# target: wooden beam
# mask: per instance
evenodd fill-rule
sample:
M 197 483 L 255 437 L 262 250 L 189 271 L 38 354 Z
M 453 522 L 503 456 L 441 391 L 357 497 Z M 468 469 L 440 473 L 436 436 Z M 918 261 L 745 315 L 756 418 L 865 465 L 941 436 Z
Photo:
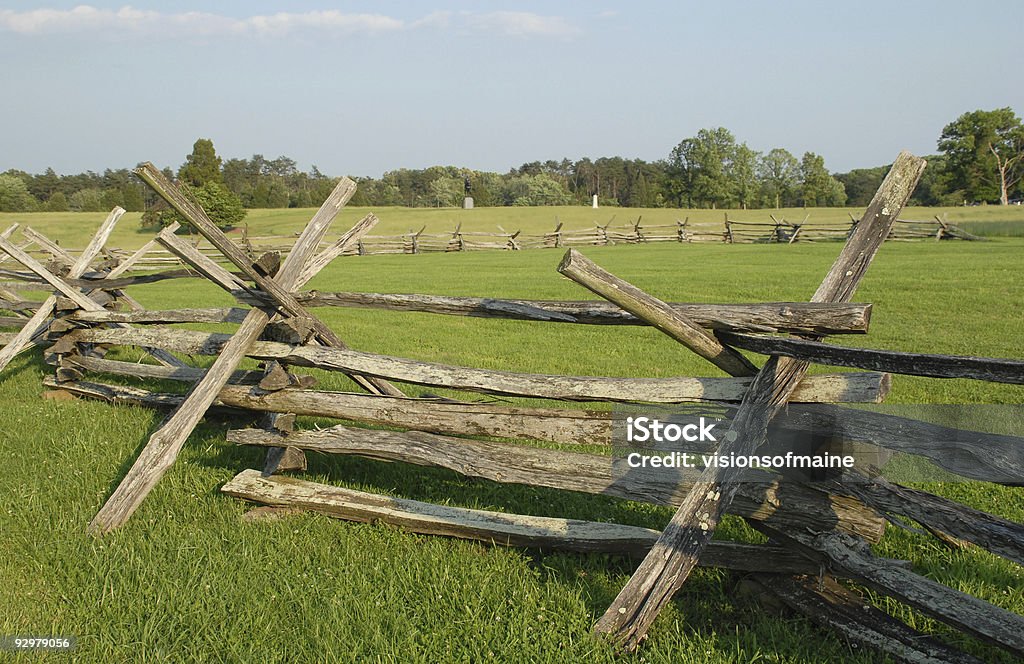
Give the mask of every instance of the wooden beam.
M 758 527 L 779 541 L 797 544 L 810 555 L 818 555 L 837 573 L 848 577 L 917 609 L 943 622 L 989 643 L 1002 647 L 1018 657 L 1024 657 L 1024 617 L 993 605 L 985 601 L 916 574 L 909 570 L 872 554 L 868 545 L 855 537 L 835 532 L 821 533 L 797 530 L 784 532 L 757 523 Z
M 836 492 L 856 498 L 884 514 L 894 514 L 911 519 L 930 529 L 969 542 L 1024 567 L 1024 525 L 1000 518 L 924 491 L 891 483 L 881 477 L 870 479 L 862 477 L 853 477 L 837 483 L 834 488 Z
M 338 425 L 327 429 L 278 434 L 256 429 L 234 430 L 228 433 L 228 442 L 269 447 L 290 447 L 323 453 L 359 455 L 368 458 L 446 468 L 465 475 L 505 483 L 520 484 L 609 496 L 653 504 L 679 506 L 693 482 L 666 469 L 631 469 L 624 458 L 597 455 L 443 436 L 429 433 L 360 429 Z M 771 523 L 780 529 L 821 527 L 826 523 L 874 542 L 881 538 L 885 522 L 854 499 L 843 500 L 792 481 L 743 482 L 729 513 Z
M 869 604 L 867 600 L 855 595 L 827 576 L 822 582 L 812 577 L 787 577 L 783 575 L 767 574 L 754 577 L 757 582 L 782 601 L 786 606 L 825 628 L 834 630 L 850 643 L 876 651 L 901 664 L 983 664 L 980 660 L 912 628 Z
M 696 484 L 668 525 L 657 543 L 596 625 L 595 631 L 609 636 L 633 650 L 644 637 L 659 612 L 685 582 L 735 494 L 737 469 L 708 468 Z M 850 300 L 867 269 L 915 187 L 925 166 L 925 161 L 903 151 L 897 158 L 857 227 L 812 298 L 815 302 L 845 302 Z M 720 447 L 719 454 L 751 455 L 766 439 L 769 422 L 786 403 L 807 372 L 808 363 L 772 356 L 756 376 Z
M 171 229 L 165 229 L 155 238 L 158 243 L 180 259 L 190 265 L 203 276 L 229 292 L 247 289 L 247 285 L 237 277 L 203 254 L 190 244 L 180 238 Z
M 239 308 L 201 308 L 197 309 L 183 308 L 184 309 L 166 310 L 110 311 L 97 312 L 75 311 L 68 315 L 67 319 L 79 322 L 98 323 L 119 322 L 137 324 L 203 323 L 241 323 L 248 310 Z
M 678 403 L 696 401 L 740 401 L 752 382 L 752 378 L 700 378 L 688 377 L 666 378 L 627 378 L 515 373 L 439 364 L 336 348 L 295 346 L 284 343 L 260 341 L 252 343 L 245 353 L 256 359 L 281 361 L 287 364 L 384 378 L 416 384 L 485 393 L 573 401 L 616 401 L 662 403 Z M 152 326 L 128 331 L 105 329 L 85 329 L 72 332 L 76 340 L 127 345 L 152 346 L 190 354 L 219 354 L 230 335 Z M 804 376 L 793 394 L 793 401 L 802 403 L 880 402 L 888 392 L 892 383 L 887 374 L 867 373 L 841 373 Z
M 468 403 L 439 399 L 414 399 L 350 393 L 291 389 L 263 394 L 229 385 L 223 388 L 216 400 L 219 405 L 263 412 L 294 413 L 301 416 L 325 417 L 449 434 L 517 438 L 579 445 L 610 444 L 610 420 L 607 412 L 567 409 L 510 407 L 491 403 Z M 63 383 L 59 387 L 79 396 L 103 400 L 111 403 L 135 405 L 153 408 L 174 408 L 184 400 L 184 396 L 155 393 L 143 389 L 92 382 L 81 381 L 73 383 Z
M 545 301 L 408 294 L 395 294 L 312 291 L 295 295 L 299 302 L 310 307 L 353 307 L 503 319 L 545 321 L 600 325 L 643 325 L 647 323 L 611 303 L 599 301 Z M 844 303 L 840 304 L 776 302 L 772 303 L 740 304 L 667 303 L 671 308 L 704 328 L 754 331 L 829 334 L 860 334 L 868 331 L 871 304 Z M 249 299 L 249 303 L 263 303 L 265 299 Z
M 340 256 L 352 246 L 356 244 L 361 237 L 377 225 L 379 218 L 371 212 L 358 222 L 348 232 L 344 234 L 334 243 L 310 260 L 303 270 L 297 282 L 296 288 L 300 288 L 306 284 L 324 268 L 335 259 Z
M 125 523 L 174 462 L 188 437 L 229 380 L 251 344 L 260 336 L 272 316 L 267 310 L 253 309 L 248 314 L 201 381 L 197 382 L 181 405 L 150 439 L 132 467 L 90 523 L 89 530 L 95 534 L 103 534 Z M 280 285 L 272 280 L 264 280 L 280 290 L 292 288 L 302 268 L 311 257 L 334 215 L 352 195 L 355 189 L 343 181 L 330 196 L 303 232 L 278 275 Z M 186 198 L 150 164 L 145 164 L 140 175 L 172 203 L 184 206 L 178 210 L 191 222 L 202 228 L 204 223 L 215 230 L 214 237 L 225 242 L 236 252 L 243 253 L 215 227 L 200 207 Z M 156 174 L 157 180 L 153 181 L 152 173 Z
M 279 476 L 264 477 L 258 470 L 244 470 L 222 487 L 221 491 L 232 496 L 268 505 L 298 507 L 343 520 L 394 525 L 410 532 L 474 540 L 494 545 L 528 547 L 538 549 L 642 555 L 657 538 L 657 531 L 633 526 L 467 509 L 385 496 Z M 702 564 L 746 571 L 814 572 L 814 567 L 807 559 L 777 547 L 726 542 L 718 542 L 708 548 Z
M 348 201 L 355 192 L 355 183 L 348 178 L 342 178 L 303 231 L 275 278 L 265 275 L 258 269 L 241 248 L 233 242 L 211 221 L 202 208 L 186 196 L 175 186 L 152 164 L 148 162 L 133 171 L 173 207 L 248 278 L 273 300 L 274 305 L 286 315 L 308 319 L 315 329 L 317 341 L 331 347 L 348 348 L 336 334 L 298 303 L 291 291 L 297 287 L 307 263 L 312 258 L 336 214 Z M 370 392 L 400 396 L 401 392 L 385 380 L 352 375 L 353 380 Z M 294 260 L 293 256 L 302 256 L 301 261 Z M 315 276 L 307 273 L 306 278 Z
M 661 331 L 732 376 L 750 376 L 757 373 L 757 367 L 739 353 L 724 346 L 691 319 L 673 309 L 669 305 L 601 268 L 574 249 L 569 249 L 557 269 L 562 274 Z
M 57 298 L 51 294 L 39 307 L 34 314 L 14 338 L 0 350 L 0 371 L 7 367 L 11 360 L 27 347 L 34 337 L 46 329 L 53 314 Z M 125 211 L 119 207 L 115 207 L 110 213 L 94 235 L 93 239 L 72 265 L 69 271 L 69 276 L 76 279 L 86 271 L 93 260 L 100 252 Z M 56 278 L 33 259 L 11 245 L 6 238 L 0 237 L 0 247 L 11 256 L 31 269 L 30 265 L 21 259 L 24 258 L 51 277 Z M 102 308 L 76 290 L 69 287 L 58 279 L 60 292 L 65 292 L 64 288 L 88 305 L 82 308 L 96 310 Z M 13 253 L 7 249 L 15 249 Z
M 851 367 L 902 374 L 941 378 L 967 378 L 1001 383 L 1024 384 L 1024 360 L 902 352 L 837 346 L 815 341 L 720 331 L 715 335 L 726 343 L 747 350 L 769 355 L 778 355 L 826 365 Z

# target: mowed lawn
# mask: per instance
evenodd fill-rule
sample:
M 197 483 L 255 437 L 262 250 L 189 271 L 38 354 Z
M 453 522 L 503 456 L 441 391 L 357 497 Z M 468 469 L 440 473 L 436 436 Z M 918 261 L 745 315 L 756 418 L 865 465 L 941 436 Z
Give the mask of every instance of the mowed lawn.
M 344 523 L 304 514 L 272 522 L 244 523 L 240 517 L 251 506 L 220 494 L 218 488 L 243 468 L 261 466 L 261 452 L 227 445 L 224 432 L 249 421 L 210 418 L 191 437 L 177 463 L 124 528 L 99 540 L 85 534 L 85 527 L 163 416 L 137 408 L 41 400 L 42 378 L 50 371 L 37 352 L 21 356 L 0 378 L 0 634 L 49 634 L 77 636 L 79 661 L 533 661 L 614 661 L 615 652 L 589 635 L 592 626 L 638 563 L 618 556 L 543 553 L 405 534 L 388 526 Z M 870 334 L 831 340 L 888 349 L 1024 358 L 1024 239 L 1002 239 L 991 242 L 891 243 L 884 246 L 856 298 L 875 305 Z M 458 364 L 531 372 L 631 376 L 720 375 L 716 369 L 651 329 L 516 322 L 360 310 L 318 309 L 317 313 L 355 349 Z M 657 621 L 641 651 L 622 662 L 876 662 L 804 620 L 765 611 L 738 590 L 739 575 L 699 569 Z M 583 250 L 601 266 L 666 300 L 724 302 L 808 299 L 839 250 L 838 242 L 807 245 L 676 245 L 605 247 Z M 590 295 L 555 272 L 562 251 L 541 250 L 343 258 L 309 285 L 318 289 L 557 299 L 590 299 Z M 672 510 L 605 498 L 465 479 L 451 472 L 311 454 L 308 478 L 370 491 L 461 506 L 662 527 Z M 877 552 L 914 561 L 916 571 L 1024 614 L 1024 576 L 1020 567 L 979 551 L 950 552 L 928 537 L 891 528 Z M 1024 386 L 895 377 L 890 401 L 896 403 L 1024 403 Z M 150 308 L 225 305 L 229 299 L 201 281 L 176 281 L 134 288 L 131 293 Z M 974 482 L 926 487 L 1016 521 L 1024 520 L 1023 491 Z M 879 604 L 921 630 L 937 633 L 988 661 L 1012 659 L 960 636 L 896 603 L 882 599 Z M 267 212 L 266 233 L 298 229 L 303 215 L 288 210 L 279 226 Z M 728 520 L 718 534 L 725 539 L 755 537 L 741 522 Z M 458 218 L 464 211 L 435 211 L 439 225 Z M 345 379 L 320 375 L 326 388 L 345 388 Z M 335 234 L 363 211 L 347 211 Z M 603 221 L 616 210 L 582 211 Z M 300 427 L 328 423 L 300 419 Z M 386 232 L 409 230 L 401 223 Z

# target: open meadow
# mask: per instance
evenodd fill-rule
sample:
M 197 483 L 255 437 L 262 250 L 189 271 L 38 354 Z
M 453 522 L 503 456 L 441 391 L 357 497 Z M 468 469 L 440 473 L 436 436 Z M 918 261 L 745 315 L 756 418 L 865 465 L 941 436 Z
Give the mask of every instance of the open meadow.
M 163 417 L 149 410 L 91 402 L 42 400 L 42 378 L 53 371 L 35 350 L 16 359 L 0 377 L 0 634 L 34 633 L 77 636 L 81 661 L 511 661 L 614 661 L 617 653 L 591 637 L 591 628 L 638 563 L 620 556 L 544 553 L 406 534 L 388 526 L 344 523 L 309 513 L 252 524 L 240 519 L 250 506 L 218 492 L 240 469 L 262 467 L 262 450 L 228 445 L 224 433 L 247 422 L 209 417 L 193 434 L 177 463 L 125 527 L 97 540 L 84 529 Z M 890 242 L 883 247 L 854 299 L 875 304 L 869 334 L 844 336 L 840 343 L 896 350 L 1024 359 L 1024 238 L 998 236 L 989 242 Z M 330 307 L 314 311 L 354 349 L 439 362 L 521 372 L 647 377 L 723 375 L 719 371 L 652 328 L 547 324 Z M 877 662 L 803 619 L 773 614 L 737 592 L 739 575 L 700 568 L 657 620 L 643 649 L 619 662 Z M 582 248 L 600 266 L 664 300 L 691 302 L 807 301 L 839 251 L 840 242 L 787 245 L 671 244 Z M 345 257 L 337 260 L 308 285 L 318 290 L 580 300 L 594 297 L 555 272 L 562 250 Z M 378 493 L 483 509 L 663 527 L 673 510 L 609 498 L 469 479 L 451 472 L 402 464 L 310 454 L 309 479 Z M 464 230 L 548 232 L 557 218 L 569 228 L 624 222 L 722 221 L 724 211 L 558 208 L 384 209 L 374 233 L 445 232 L 462 222 Z M 1024 569 L 976 548 L 951 552 L 931 537 L 891 527 L 875 552 L 913 561 L 915 571 L 1024 615 Z M 890 404 L 1024 404 L 1024 386 L 894 376 Z M 203 279 L 141 285 L 129 292 L 149 309 L 230 305 L 230 298 Z M 965 482 L 927 485 L 927 489 L 1018 522 L 1024 521 L 1024 495 L 1019 488 Z M 0 214 L 0 227 L 23 222 L 71 247 L 81 248 L 104 214 Z M 939 213 L 977 233 L 984 224 L 1024 228 L 1024 207 L 906 208 L 903 219 L 928 219 Z M 1011 662 L 1000 650 L 973 641 L 893 601 L 878 604 L 919 630 L 935 633 L 986 661 Z M 249 235 L 281 235 L 300 230 L 311 210 L 254 210 L 247 219 Z M 109 246 L 140 247 L 153 233 L 138 231 L 137 215 L 124 217 Z M 847 222 L 847 209 L 776 212 L 791 221 Z M 728 518 L 715 537 L 764 541 L 738 518 Z M 369 210 L 346 208 L 331 234 L 334 238 Z M 729 211 L 730 219 L 768 221 L 768 211 Z M 314 372 L 326 389 L 347 387 L 339 375 Z M 329 421 L 298 418 L 300 428 L 324 425 Z

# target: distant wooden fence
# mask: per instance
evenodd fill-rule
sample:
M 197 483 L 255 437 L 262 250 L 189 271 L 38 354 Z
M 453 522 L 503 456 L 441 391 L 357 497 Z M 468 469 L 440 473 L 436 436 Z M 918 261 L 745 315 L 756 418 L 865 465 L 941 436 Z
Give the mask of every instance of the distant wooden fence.
M 365 293 L 319 293 L 300 290 L 321 269 L 365 240 L 376 219 L 369 216 L 324 249 L 321 242 L 335 211 L 351 197 L 355 185 L 345 178 L 281 261 L 277 251 L 254 257 L 219 230 L 149 163 L 136 172 L 195 226 L 237 272 L 231 272 L 168 229 L 122 263 L 104 260 L 102 248 L 122 211 L 115 210 L 80 257 L 49 247 L 53 260 L 44 265 L 10 240 L 15 229 L 0 238 L 0 250 L 22 269 L 8 271 L 31 289 L 56 292 L 41 302 L 27 303 L 12 288 L 0 291 L 2 326 L 14 329 L 0 353 L 0 370 L 34 339 L 46 347 L 43 358 L 56 368 L 44 384 L 64 394 L 171 410 L 89 526 L 99 536 L 125 523 L 176 459 L 192 430 L 212 406 L 257 416 L 260 424 L 227 432 L 229 442 L 267 448 L 263 470 L 242 470 L 221 491 L 260 504 L 314 510 L 340 519 L 391 523 L 413 532 L 480 540 L 491 544 L 647 556 L 595 627 L 634 649 L 660 610 L 697 564 L 740 570 L 784 604 L 842 633 L 847 639 L 905 662 L 973 662 L 973 658 L 898 621 L 833 579 L 852 580 L 1020 657 L 1024 655 L 1024 618 L 913 572 L 907 562 L 878 557 L 868 547 L 881 537 L 887 519 L 916 521 L 949 547 L 969 542 L 1017 563 L 1024 563 L 1024 526 L 918 490 L 859 474 L 828 483 L 781 482 L 769 473 L 761 482 L 742 482 L 730 471 L 708 467 L 695 482 L 653 472 L 617 473 L 609 456 L 517 445 L 515 439 L 591 445 L 611 442 L 611 413 L 558 406 L 563 401 L 690 404 L 691 412 L 730 417 L 729 430 L 711 447 L 721 455 L 750 453 L 767 440 L 771 426 L 920 455 L 951 473 L 1013 485 L 1024 483 L 1024 438 L 948 428 L 834 405 L 786 411 L 787 402 L 880 402 L 891 386 L 887 372 L 1024 383 L 1024 361 L 859 349 L 820 342 L 825 334 L 866 333 L 871 307 L 848 302 L 920 175 L 924 162 L 904 153 L 896 160 L 866 217 L 870 220 L 851 235 L 811 302 L 717 305 L 664 303 L 605 271 L 570 248 L 558 271 L 603 298 L 604 302 L 552 302 Z M 492 371 L 354 351 L 309 310 L 319 306 L 363 307 L 568 324 L 651 325 L 721 368 L 729 377 L 598 377 Z M 446 468 L 470 477 L 679 507 L 664 532 L 618 524 L 465 509 L 356 491 L 279 474 L 305 468 L 305 450 Z M 198 274 L 236 296 L 233 308 L 147 310 L 123 291 L 146 280 L 194 278 Z M 771 539 L 766 545 L 710 540 L 723 513 L 739 515 Z M 189 265 L 190 270 L 132 277 L 123 275 L 159 245 Z M 307 367 L 344 374 L 366 393 L 317 390 Z M 553 407 L 516 406 L 472 399 L 476 393 L 553 400 Z M 459 398 L 413 398 L 402 390 L 403 383 L 460 390 Z M 295 415 L 334 418 L 348 422 L 324 429 L 295 430 Z M 810 362 L 862 368 L 867 373 L 806 374 Z M 152 357 L 149 363 L 110 358 L 113 348 L 140 349 Z M 186 395 L 153 390 L 154 381 L 176 380 L 192 386 Z M 175 323 L 238 325 L 233 334 L 170 326 Z M 130 376 L 139 386 L 99 382 L 96 375 Z M 557 228 L 545 242 L 582 240 Z M 760 368 L 736 348 L 770 356 Z M 246 356 L 264 363 L 258 371 L 237 368 Z M 211 366 L 196 365 L 194 356 L 215 356 Z M 777 338 L 770 333 L 797 333 L 797 338 Z
M 463 231 L 460 223 L 447 233 L 426 233 L 426 227 L 400 235 L 364 235 L 346 248 L 343 255 L 411 254 L 492 250 L 514 250 L 664 243 L 725 243 L 788 244 L 802 242 L 844 241 L 857 225 L 856 217 L 846 224 L 810 224 L 806 219 L 797 223 L 770 216 L 771 222 L 753 222 L 730 219 L 726 214 L 723 222 L 691 222 L 689 218 L 670 224 L 642 224 L 642 216 L 633 222 L 612 226 L 612 221 L 581 229 L 567 229 L 558 221 L 551 232 L 540 234 L 511 233 L 499 228 L 497 232 Z M 892 241 L 942 240 L 982 240 L 937 216 L 931 221 L 897 220 L 887 238 Z M 249 254 L 255 256 L 268 252 L 288 253 L 297 236 L 250 236 L 244 230 L 236 243 Z M 165 248 L 155 247 L 133 262 L 133 270 L 150 270 L 184 265 L 183 260 Z M 51 260 L 56 252 L 78 257 L 82 250 L 62 248 L 30 228 L 24 228 L 31 255 Z M 202 237 L 184 236 L 200 254 L 223 265 L 229 264 L 220 252 Z M 135 252 L 118 249 L 104 249 L 104 256 L 117 263 L 128 259 Z

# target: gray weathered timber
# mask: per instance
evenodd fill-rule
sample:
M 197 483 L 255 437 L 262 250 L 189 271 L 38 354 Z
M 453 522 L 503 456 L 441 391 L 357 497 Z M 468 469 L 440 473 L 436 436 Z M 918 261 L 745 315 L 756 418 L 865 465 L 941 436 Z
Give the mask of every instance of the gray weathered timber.
M 103 308 L 80 291 L 69 284 L 61 277 L 56 275 L 45 266 L 6 240 L 0 238 L 0 250 L 7 253 L 39 276 L 55 290 L 60 292 L 79 307 L 89 310 L 98 310 Z M 55 306 L 56 302 L 50 306 Z
M 837 346 L 815 341 L 719 331 L 715 335 L 724 342 L 739 348 L 769 355 L 778 355 L 821 364 L 850 367 L 901 374 L 941 378 L 966 378 L 1001 383 L 1024 384 L 1024 360 L 902 352 Z
M 894 514 L 911 519 L 926 527 L 975 544 L 990 552 L 1024 566 L 1024 525 L 1006 520 L 924 491 L 895 484 L 881 478 L 867 481 L 863 478 L 854 478 L 835 485 L 835 492 L 855 497 L 882 513 Z
M 228 433 L 228 442 L 269 447 L 290 447 L 325 453 L 358 455 L 369 458 L 447 468 L 464 475 L 505 483 L 521 484 L 610 496 L 659 505 L 679 505 L 693 483 L 665 469 L 632 469 L 620 458 L 450 437 L 420 432 L 400 432 L 351 428 L 339 425 L 328 429 L 303 431 L 284 435 L 256 429 L 233 430 Z M 794 482 L 743 482 L 730 509 L 730 513 L 771 523 L 778 528 L 819 528 L 828 524 L 874 542 L 881 538 L 884 522 L 855 500 L 843 500 Z
M 394 525 L 410 532 L 474 540 L 497 545 L 583 552 L 598 552 L 643 555 L 657 538 L 657 531 L 633 526 L 547 517 L 530 516 L 445 506 L 363 492 L 280 476 L 265 477 L 257 470 L 244 470 L 220 489 L 228 495 L 268 505 L 298 507 L 343 520 Z M 701 564 L 748 571 L 814 573 L 817 569 L 807 559 L 777 547 L 721 542 L 708 548 Z
M 735 493 L 737 470 L 709 468 L 695 484 L 651 551 L 596 625 L 595 631 L 609 635 L 632 650 L 637 646 L 662 608 L 685 582 Z M 918 182 L 926 162 L 903 151 L 897 158 L 857 226 L 812 298 L 816 302 L 848 302 Z M 719 450 L 720 454 L 750 455 L 766 441 L 769 422 L 787 402 L 807 371 L 809 363 L 772 356 L 758 373 L 744 398 Z
M 225 388 L 218 398 L 227 405 L 255 410 L 334 418 L 443 434 L 520 438 L 570 444 L 608 445 L 611 441 L 611 418 L 608 412 L 571 409 L 519 408 L 487 403 L 460 403 L 424 399 L 371 397 L 367 395 L 303 390 L 286 390 L 275 394 L 261 395 Z M 775 418 L 772 425 L 783 430 L 834 435 L 847 441 L 874 444 L 891 450 L 924 456 L 947 470 L 969 478 L 1013 484 L 1024 483 L 1024 438 L 950 428 L 910 419 L 881 414 L 815 405 L 789 409 Z M 164 394 L 154 403 L 136 395 L 138 405 L 163 407 L 167 402 Z M 106 360 L 95 370 L 119 373 L 110 369 L 121 367 Z M 712 415 L 697 404 L 691 406 L 695 415 Z M 731 418 L 733 413 L 719 413 L 715 416 Z M 83 392 L 82 396 L 106 397 Z
M 1024 437 L 1006 435 L 952 428 L 918 420 L 862 410 L 855 410 L 827 405 L 805 405 L 788 409 L 776 417 L 773 424 L 796 431 L 828 433 L 843 440 L 872 444 L 892 451 L 918 455 L 926 458 L 945 470 L 970 479 L 1013 485 L 1024 484 Z
M 169 229 L 165 229 L 155 238 L 158 243 L 181 260 L 192 266 L 192 268 L 211 281 L 230 292 L 237 290 L 243 290 L 248 287 L 243 281 L 200 252 Z
M 226 384 L 245 355 L 248 346 L 257 339 L 271 317 L 261 309 L 252 309 L 235 334 L 224 346 L 220 354 L 209 369 L 167 421 L 153 434 L 129 471 L 92 520 L 88 529 L 95 534 L 103 534 L 123 524 L 136 510 L 151 490 L 173 464 L 186 440 Z
M 542 408 L 518 408 L 486 403 L 462 403 L 439 400 L 388 397 L 360 394 L 291 389 L 262 394 L 243 388 L 228 385 L 222 389 L 216 403 L 220 406 L 265 412 L 292 413 L 302 416 L 324 417 L 447 434 L 514 438 L 583 445 L 610 445 L 610 421 L 608 413 L 583 410 Z M 156 393 L 141 389 L 101 383 L 84 381 L 73 383 L 63 383 L 59 387 L 76 395 L 114 403 L 156 408 L 176 408 L 184 399 L 179 395 Z
M 310 292 L 295 294 L 299 302 L 308 307 L 353 307 L 477 317 L 603 325 L 642 325 L 646 323 L 615 305 L 600 301 L 541 301 L 428 295 L 339 292 L 330 293 Z M 775 302 L 752 304 L 721 304 L 667 303 L 671 308 L 705 328 L 771 332 L 830 334 L 862 334 L 868 331 L 871 309 L 871 304 L 849 304 Z
M 967 594 L 916 574 L 901 566 L 872 554 L 868 545 L 857 538 L 833 531 L 821 533 L 798 530 L 783 532 L 757 523 L 758 527 L 783 542 L 789 541 L 798 545 L 811 555 L 819 555 L 835 573 L 848 577 L 922 611 L 943 622 L 985 641 L 1004 648 L 1019 657 L 1024 656 L 1024 617 L 1010 612 Z
M 7 367 L 11 360 L 27 346 L 35 336 L 44 331 L 53 315 L 57 300 L 56 296 L 50 295 L 39 307 L 34 314 L 14 338 L 0 350 L 0 371 Z M 115 207 L 100 226 L 90 243 L 70 268 L 68 275 L 74 278 L 80 276 L 88 269 L 89 265 L 102 249 L 117 223 L 125 212 L 121 207 Z M 85 309 L 98 310 L 103 308 L 71 288 L 71 292 L 89 304 Z M 19 250 L 14 253 L 6 252 L 27 266 L 17 254 L 27 258 L 41 268 L 36 262 Z M 0 248 L 4 244 L 10 246 L 6 238 L 0 237 Z
M 742 377 L 716 378 L 687 377 L 647 379 L 514 373 L 431 363 L 336 348 L 316 347 L 294 347 L 288 344 L 261 341 L 253 344 L 247 352 L 250 357 L 263 360 L 277 360 L 293 365 L 379 377 L 422 385 L 451 388 L 484 393 L 577 401 L 620 401 L 662 403 L 679 403 L 697 401 L 740 402 L 753 379 Z M 95 329 L 81 330 L 72 333 L 74 339 L 82 341 L 159 347 L 183 353 L 217 355 L 229 335 L 152 326 L 123 333 L 118 330 Z M 866 373 L 807 375 L 796 389 L 792 400 L 804 403 L 879 402 L 888 394 L 891 384 L 888 374 Z
M 113 279 L 121 276 L 137 264 L 147 254 L 155 249 L 159 244 L 155 238 L 147 242 L 127 258 L 121 262 L 116 266 L 107 274 L 107 278 Z M 180 227 L 179 222 L 171 222 L 173 223 L 164 229 L 171 233 L 175 233 Z
M 197 382 L 206 376 L 207 369 L 185 366 L 162 366 L 76 355 L 63 358 L 62 364 L 88 371 L 141 378 L 146 378 L 187 382 Z M 264 374 L 261 371 L 235 371 L 228 381 L 233 384 L 257 385 Z
M 312 258 L 335 216 L 355 192 L 355 184 L 347 177 L 342 178 L 303 231 L 275 278 L 263 274 L 239 246 L 230 240 L 209 218 L 202 208 L 186 196 L 157 169 L 149 161 L 133 171 L 183 216 L 212 244 L 248 278 L 272 299 L 272 305 L 286 315 L 309 319 L 313 325 L 319 342 L 333 348 L 348 348 L 341 338 L 298 303 L 291 291 L 296 288 L 307 262 Z M 352 380 L 372 393 L 401 396 L 401 392 L 387 381 L 377 377 L 365 377 L 353 373 Z M 365 224 L 359 222 L 353 236 L 357 238 L 365 231 Z
M 902 664 L 982 664 L 981 660 L 949 646 L 912 628 L 870 605 L 866 600 L 857 596 L 833 580 L 826 578 L 824 583 L 813 577 L 790 577 L 772 574 L 755 576 L 756 581 L 781 600 L 785 605 L 823 627 L 835 630 L 849 642 L 872 649 Z
M 136 324 L 202 323 L 241 323 L 248 310 L 239 308 L 184 308 L 173 310 L 106 311 L 94 312 L 76 311 L 67 316 L 68 320 L 93 323 L 103 323 L 116 322 Z
M 104 297 L 111 296 L 117 297 L 131 309 L 141 310 L 143 306 L 118 288 L 117 284 L 119 272 L 112 271 L 106 274 L 94 273 L 95 278 L 86 280 L 74 278 L 83 273 L 73 268 L 79 261 L 40 233 L 32 231 L 32 237 L 37 244 L 49 243 L 49 250 L 56 260 L 68 266 L 68 275 L 60 278 L 65 284 L 82 289 L 86 297 L 100 305 L 105 306 Z M 105 244 L 113 227 L 101 226 L 99 233 L 81 255 L 89 257 L 90 262 Z M 147 352 L 165 366 L 186 366 L 183 362 L 169 353 L 157 348 L 145 348 Z M 114 324 L 115 327 L 123 327 L 123 324 Z M 25 228 L 26 232 L 32 230 Z M 91 310 L 94 314 L 97 310 Z
M 189 269 L 177 269 L 158 273 L 114 278 L 97 273 L 78 279 L 65 279 L 68 284 L 74 286 L 85 289 L 90 288 L 96 288 L 101 286 L 105 289 L 123 289 L 131 286 L 155 283 L 170 280 L 188 278 L 193 279 L 197 276 Z
M 557 269 L 562 274 L 661 331 L 732 376 L 751 376 L 757 373 L 757 367 L 739 353 L 723 345 L 692 320 L 672 308 L 667 304 L 601 268 L 574 249 L 569 249 Z
M 67 266 L 73 265 L 76 259 L 64 249 L 44 235 L 34 230 L 33 228 L 27 226 L 22 229 L 22 234 L 25 238 L 30 240 L 42 249 L 48 253 L 59 262 Z
M 358 242 L 361 237 L 377 225 L 379 218 L 371 212 L 355 224 L 352 228 L 331 245 L 312 258 L 302 271 L 297 280 L 295 289 L 301 288 L 329 264 Z
M 132 515 L 159 480 L 173 464 L 185 441 L 231 377 L 252 343 L 257 340 L 273 316 L 268 310 L 253 309 L 247 315 L 232 338 L 227 342 L 205 376 L 195 384 L 181 405 L 150 439 L 130 470 L 90 523 L 89 530 L 96 534 L 105 533 L 121 525 Z M 347 187 L 351 182 L 344 178 L 303 232 L 279 273 L 280 284 L 273 280 L 260 277 L 241 251 L 212 224 L 202 209 L 184 196 L 150 164 L 146 164 L 139 174 L 175 207 L 216 245 L 226 243 L 229 258 L 232 250 L 242 255 L 240 261 L 264 283 L 284 292 L 293 287 L 303 266 L 312 256 L 337 210 L 350 198 L 355 187 Z M 325 209 L 333 209 L 334 213 L 320 214 Z

